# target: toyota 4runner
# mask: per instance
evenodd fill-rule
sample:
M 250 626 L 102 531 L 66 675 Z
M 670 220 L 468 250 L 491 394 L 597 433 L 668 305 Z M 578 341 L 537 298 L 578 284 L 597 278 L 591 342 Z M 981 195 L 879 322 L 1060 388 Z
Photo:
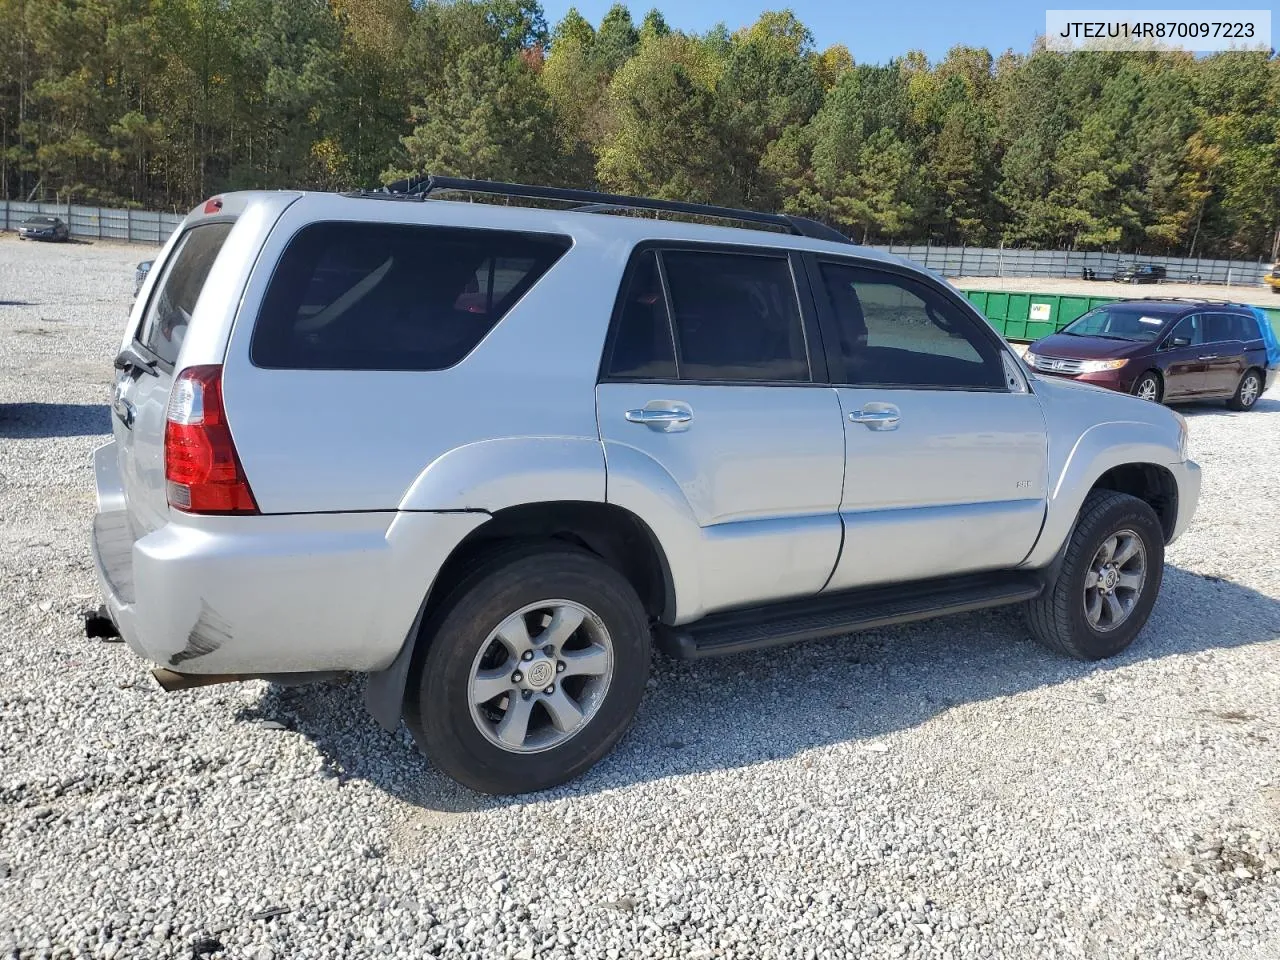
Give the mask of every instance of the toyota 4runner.
M 1164 550 L 1190 523 L 1201 486 L 1182 417 L 1162 407 L 1086 385 L 1036 376 L 952 287 L 904 260 L 856 246 L 825 226 L 798 218 L 539 187 L 431 178 L 353 195 L 252 191 L 213 198 L 189 214 L 145 276 L 116 360 L 113 440 L 97 450 L 94 554 L 110 620 L 167 689 L 259 676 L 292 683 L 339 671 L 366 672 L 369 711 L 390 730 L 403 721 L 439 769 L 479 791 L 514 794 L 562 783 L 597 763 L 624 734 L 644 693 L 653 642 L 675 658 L 704 658 L 995 605 L 1024 604 L 1031 636 L 1059 653 L 1092 660 L 1124 651 L 1147 621 L 1161 585 Z M 448 191 L 504 197 L 508 205 L 436 199 Z M 679 221 L 676 215 L 738 220 L 746 229 Z

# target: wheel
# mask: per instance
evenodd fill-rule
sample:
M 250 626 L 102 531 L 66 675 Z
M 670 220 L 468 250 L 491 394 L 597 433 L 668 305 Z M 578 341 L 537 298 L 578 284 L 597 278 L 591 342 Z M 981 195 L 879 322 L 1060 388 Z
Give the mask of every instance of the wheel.
M 1250 369 L 1242 376 L 1234 396 L 1227 401 L 1227 408 L 1238 411 L 1248 411 L 1253 407 L 1262 391 L 1262 377 L 1256 369 Z
M 1081 660 L 1097 660 L 1116 655 L 1126 649 L 1145 625 L 1159 592 L 1163 574 L 1164 536 L 1158 517 L 1148 504 L 1130 495 L 1103 490 L 1091 492 L 1084 503 L 1056 580 L 1037 598 L 1027 603 L 1027 620 L 1033 638 L 1048 648 Z
M 458 782 L 486 794 L 516 794 L 546 789 L 575 778 L 604 757 L 627 730 L 644 693 L 650 665 L 650 631 L 645 611 L 633 587 L 619 572 L 591 553 L 566 545 L 550 545 L 494 555 L 470 570 L 447 596 L 423 638 L 430 641 L 406 700 L 405 720 L 434 765 Z
M 1142 375 L 1134 385 L 1133 394 L 1140 399 L 1158 403 L 1162 401 L 1162 385 L 1159 375 L 1152 371 L 1148 371 Z

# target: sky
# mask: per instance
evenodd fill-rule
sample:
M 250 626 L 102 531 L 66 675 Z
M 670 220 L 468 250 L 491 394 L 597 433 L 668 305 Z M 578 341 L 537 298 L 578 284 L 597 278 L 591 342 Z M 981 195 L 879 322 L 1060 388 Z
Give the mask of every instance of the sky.
M 843 42 L 857 63 L 883 63 L 912 49 L 922 49 L 932 61 L 941 60 L 954 44 L 987 47 L 996 57 L 1009 47 L 1020 53 L 1028 51 L 1037 35 L 1044 32 L 1046 6 L 1062 9 L 1096 9 L 1100 7 L 1139 9 L 1150 7 L 1169 9 L 1206 7 L 1207 3 L 1164 0 L 1156 5 L 1139 1 L 1099 3 L 1088 0 L 1060 0 L 1043 4 L 1030 0 L 899 0 L 895 3 L 869 3 L 864 0 L 777 0 L 771 3 L 766 0 L 632 0 L 628 4 L 637 25 L 647 10 L 656 5 L 673 28 L 700 34 L 722 21 L 732 30 L 753 22 L 763 10 L 790 8 L 813 33 L 818 49 Z M 596 26 L 614 0 L 542 0 L 549 24 L 553 27 L 573 5 Z M 1265 8 L 1267 4 L 1241 3 L 1240 8 Z

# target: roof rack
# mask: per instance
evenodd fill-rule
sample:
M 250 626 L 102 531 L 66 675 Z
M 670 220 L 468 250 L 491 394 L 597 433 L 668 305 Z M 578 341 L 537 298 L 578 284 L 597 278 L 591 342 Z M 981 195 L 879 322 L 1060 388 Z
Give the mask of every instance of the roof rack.
M 1196 304 L 1202 303 L 1231 306 L 1252 306 L 1241 302 L 1224 299 L 1201 297 L 1159 296 L 1145 296 L 1136 299 L 1169 302 L 1180 302 Z
M 791 234 L 815 239 L 853 244 L 852 240 L 833 228 L 809 218 L 711 205 L 614 194 L 577 189 L 429 175 L 395 182 L 381 189 L 357 191 L 347 195 L 378 199 L 425 200 L 430 194 L 442 192 L 462 192 L 577 203 L 576 212 L 602 212 L 614 210 L 651 210 L 770 225 L 782 228 Z

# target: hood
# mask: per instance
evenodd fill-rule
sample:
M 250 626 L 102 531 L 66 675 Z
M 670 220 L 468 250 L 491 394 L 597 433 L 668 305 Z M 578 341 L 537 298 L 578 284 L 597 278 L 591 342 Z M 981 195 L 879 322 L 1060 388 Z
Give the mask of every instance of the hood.
M 1156 341 L 1124 341 L 1099 337 L 1076 336 L 1061 334 L 1053 334 L 1032 343 L 1027 349 L 1034 354 L 1066 359 L 1116 359 L 1133 356 L 1150 350 Z

